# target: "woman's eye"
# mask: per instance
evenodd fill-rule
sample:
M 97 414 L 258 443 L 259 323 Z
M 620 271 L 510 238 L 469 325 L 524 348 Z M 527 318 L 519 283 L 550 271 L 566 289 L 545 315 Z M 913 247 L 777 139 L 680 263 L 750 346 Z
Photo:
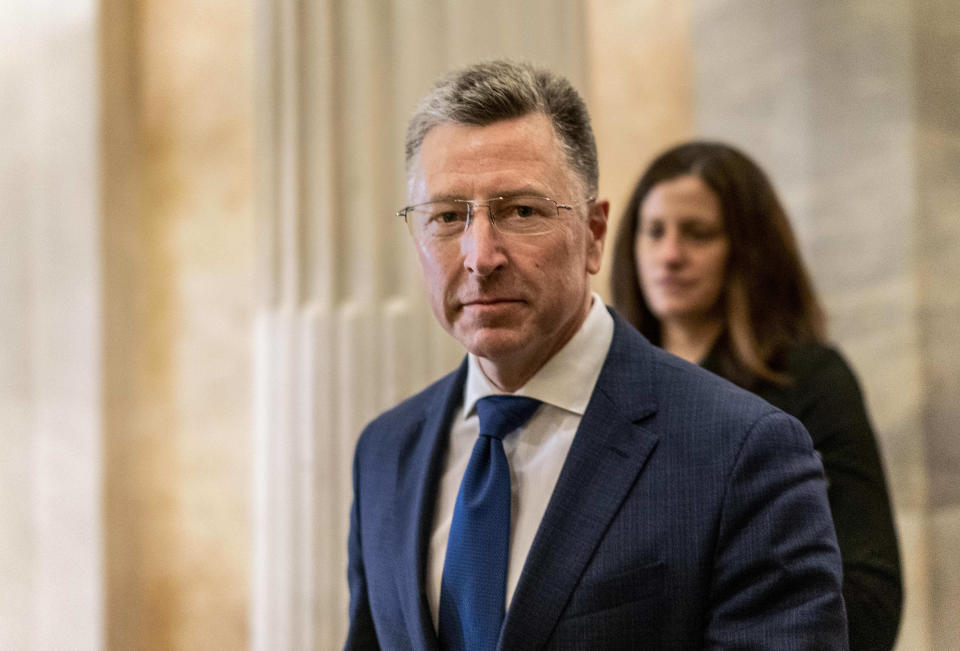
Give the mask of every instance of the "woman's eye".
M 716 238 L 719 234 L 718 230 L 711 228 L 699 228 L 697 229 L 692 229 L 688 232 L 688 236 L 692 239 L 698 241 L 707 241 Z

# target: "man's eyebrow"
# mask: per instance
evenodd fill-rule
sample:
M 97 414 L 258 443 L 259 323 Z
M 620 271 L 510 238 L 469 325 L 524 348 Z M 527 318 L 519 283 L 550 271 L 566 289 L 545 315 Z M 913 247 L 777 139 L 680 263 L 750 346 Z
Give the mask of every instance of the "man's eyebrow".
M 469 200 L 465 195 L 453 193 L 444 193 L 446 194 L 432 195 L 430 197 L 425 203 L 440 201 L 467 201 Z
M 499 196 L 510 198 L 520 196 L 548 197 L 550 195 L 542 189 L 529 186 L 525 186 L 512 190 L 501 192 Z
M 542 189 L 529 186 L 522 186 L 517 188 L 491 193 L 481 200 L 484 201 L 500 197 L 509 198 L 520 196 L 526 196 L 547 197 L 550 195 Z M 443 194 L 433 195 L 426 203 L 438 201 L 470 201 L 472 199 L 461 193 L 445 193 Z

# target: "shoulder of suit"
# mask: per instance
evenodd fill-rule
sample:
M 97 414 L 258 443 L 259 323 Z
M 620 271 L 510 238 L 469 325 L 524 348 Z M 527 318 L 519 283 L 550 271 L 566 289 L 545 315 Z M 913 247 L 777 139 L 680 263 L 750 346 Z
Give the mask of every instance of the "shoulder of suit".
M 446 392 L 450 390 L 453 383 L 462 385 L 465 375 L 465 364 L 439 379 L 420 391 L 381 413 L 367 424 L 360 437 L 371 435 L 381 430 L 394 431 L 406 425 L 413 424 L 424 420 L 429 410 L 436 407 L 438 402 Z
M 686 361 L 649 343 L 645 361 L 652 365 L 653 390 L 657 393 L 657 403 L 664 409 L 675 409 L 681 412 L 698 413 L 708 410 L 717 416 L 727 419 L 734 417 L 738 420 L 753 421 L 770 412 L 777 409 L 755 394 L 700 366 Z

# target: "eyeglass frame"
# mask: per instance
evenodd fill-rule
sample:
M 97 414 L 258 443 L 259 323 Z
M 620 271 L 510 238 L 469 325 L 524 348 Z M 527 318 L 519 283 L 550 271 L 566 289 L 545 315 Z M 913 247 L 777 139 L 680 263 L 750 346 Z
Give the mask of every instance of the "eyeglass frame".
M 418 207 L 434 203 L 446 202 L 467 204 L 467 216 L 461 236 L 466 232 L 472 222 L 476 210 L 481 207 L 487 207 L 487 214 L 492 226 L 496 229 L 496 216 L 489 210 L 491 202 L 527 197 L 549 201 L 557 207 L 557 216 L 559 220 L 561 209 L 571 211 L 578 205 L 589 204 L 596 201 L 596 197 L 590 197 L 579 203 L 571 204 L 562 204 L 554 199 L 545 196 L 521 194 L 513 194 L 488 198 L 485 202 L 469 199 L 439 199 L 406 206 L 395 212 L 395 216 L 402 217 L 411 235 L 415 237 L 410 222 L 407 218 L 408 213 Z

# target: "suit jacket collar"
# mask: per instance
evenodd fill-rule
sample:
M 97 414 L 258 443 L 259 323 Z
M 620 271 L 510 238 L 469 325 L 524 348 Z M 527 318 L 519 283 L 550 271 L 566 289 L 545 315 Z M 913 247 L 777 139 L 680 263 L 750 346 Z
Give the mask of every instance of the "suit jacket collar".
M 410 433 L 410 454 L 399 460 L 398 481 L 393 510 L 393 539 L 403 541 L 402 546 L 398 551 L 398 590 L 404 602 L 403 610 L 412 647 L 435 650 L 440 647 L 433 625 L 425 590 L 425 573 L 439 479 L 448 442 L 448 435 L 453 417 L 462 399 L 467 367 L 465 358 L 459 368 L 438 382 L 431 398 L 426 404 L 422 420 L 416 423 Z
M 594 293 L 593 302 L 583 323 L 573 337 L 528 380 L 515 394 L 528 396 L 562 409 L 583 416 L 611 346 L 614 328 L 613 319 L 599 296 Z M 469 415 L 477 399 L 485 395 L 500 393 L 487 379 L 480 367 L 475 354 L 468 356 L 468 371 L 465 389 L 464 414 Z
M 642 427 L 641 422 L 656 411 L 651 345 L 615 313 L 615 331 L 611 348 L 527 558 L 501 633 L 500 648 L 539 648 L 545 645 L 603 534 L 636 480 L 658 440 L 656 435 Z

